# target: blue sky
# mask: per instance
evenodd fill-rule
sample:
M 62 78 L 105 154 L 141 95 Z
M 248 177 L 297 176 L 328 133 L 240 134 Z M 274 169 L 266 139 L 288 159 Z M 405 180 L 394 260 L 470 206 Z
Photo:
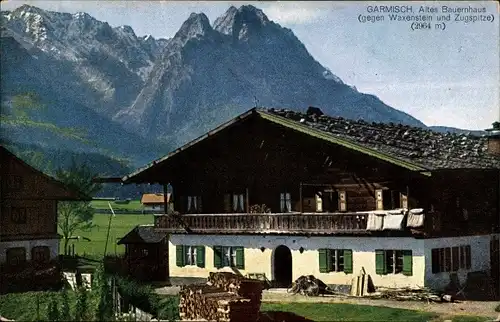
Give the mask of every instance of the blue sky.
M 11 10 L 25 3 L 49 10 L 74 13 L 85 12 L 113 26 L 130 25 L 138 35 L 150 34 L 156 37 L 171 38 L 192 12 L 204 12 L 212 22 L 232 5 L 238 7 L 244 4 L 251 4 L 263 10 L 270 19 L 292 30 L 304 44 L 313 57 L 348 84 L 356 86 L 359 91 L 376 95 L 391 106 L 409 113 L 429 125 L 442 125 L 473 129 L 484 129 L 500 118 L 499 8 L 495 1 L 457 2 L 298 2 L 210 2 L 132 1 L 25 1 L 9 0 L 2 2 L 2 10 Z M 407 23 L 385 21 L 377 23 L 360 23 L 357 18 L 361 14 L 367 15 L 367 7 L 371 5 L 394 5 L 398 4 L 412 5 L 416 11 L 420 5 L 438 7 L 445 5 L 452 7 L 486 7 L 487 14 L 494 15 L 494 22 L 459 23 L 449 22 L 445 30 L 426 30 L 412 31 Z

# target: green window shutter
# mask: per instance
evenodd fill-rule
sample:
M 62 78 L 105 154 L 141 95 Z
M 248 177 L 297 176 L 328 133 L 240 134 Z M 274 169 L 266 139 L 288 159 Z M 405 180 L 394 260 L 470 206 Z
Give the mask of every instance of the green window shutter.
M 236 250 L 236 268 L 240 269 L 244 269 L 244 248 L 242 247 L 237 247 Z
M 386 274 L 386 270 L 385 251 L 383 250 L 375 250 L 376 262 L 376 274 L 377 274 L 381 275 Z
M 205 247 L 203 246 L 197 246 L 196 252 L 196 258 L 197 266 L 203 268 L 205 267 Z
M 176 245 L 176 265 L 179 267 L 184 267 L 185 265 L 184 257 L 185 255 L 184 246 L 182 245 Z
M 319 269 L 321 273 L 327 273 L 329 270 L 328 261 L 329 263 L 329 251 L 326 249 L 320 249 L 318 250 L 319 256 Z
M 410 250 L 403 250 L 403 274 L 407 276 L 412 276 L 412 264 L 413 266 L 412 259 L 412 251 Z
M 352 254 L 352 250 L 348 249 L 344 249 L 346 250 L 343 250 L 344 262 L 344 272 L 348 274 L 352 273 L 353 271 Z
M 214 258 L 214 267 L 217 268 L 222 268 L 222 246 L 213 246 Z

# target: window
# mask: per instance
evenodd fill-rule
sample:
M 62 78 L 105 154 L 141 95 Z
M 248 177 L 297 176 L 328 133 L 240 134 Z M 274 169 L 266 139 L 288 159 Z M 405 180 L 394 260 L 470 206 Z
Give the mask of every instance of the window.
M 201 196 L 188 196 L 187 199 L 187 212 L 190 213 L 200 212 L 201 210 Z
M 22 181 L 22 177 L 20 176 L 12 175 L 8 175 L 7 178 L 6 182 L 7 186 L 6 188 L 9 190 L 13 191 L 17 191 L 21 189 L 22 187 L 23 182 Z
M 383 190 L 379 189 L 377 190 L 375 190 L 376 208 L 376 210 L 382 210 L 384 209 L 383 196 Z
M 216 268 L 229 267 L 235 267 L 239 269 L 244 269 L 244 247 L 226 246 L 213 246 L 214 254 L 214 265 Z
M 316 212 L 323 212 L 323 196 L 322 192 L 318 192 L 315 194 L 315 198 L 316 208 L 315 206 Z
M 11 218 L 13 223 L 20 224 L 25 224 L 26 222 L 26 208 L 12 207 L 11 210 Z
M 411 276 L 413 263 L 412 262 L 412 250 L 375 250 L 376 262 L 376 274 L 382 274 L 380 275 L 391 274 L 401 274 Z
M 470 245 L 462 245 L 453 247 L 441 248 L 432 249 L 432 273 L 451 272 L 455 272 L 461 269 L 471 269 L 471 249 Z
M 321 273 L 336 272 L 352 273 L 352 250 L 342 249 L 318 249 L 319 257 L 319 269 Z
M 50 259 L 50 251 L 49 247 L 45 246 L 37 246 L 32 248 L 32 254 L 31 258 L 33 262 L 34 261 L 38 263 L 47 263 Z
M 344 212 L 342 211 L 347 211 L 347 195 L 345 191 L 340 191 L 338 192 L 339 204 L 339 211 Z
M 178 267 L 191 266 L 197 266 L 202 268 L 205 267 L 205 246 L 176 245 L 176 264 Z
M 407 194 L 403 193 L 400 193 L 400 208 L 408 209 L 408 198 Z
M 196 265 L 197 253 L 197 247 L 195 246 L 185 246 L 184 250 L 185 252 L 185 265 Z
M 232 210 L 235 212 L 244 212 L 245 210 L 244 194 L 233 194 L 232 197 Z
M 15 266 L 26 262 L 26 251 L 24 247 L 15 247 L 17 248 L 13 248 L 7 249 L 6 254 L 6 258 L 7 264 Z
M 240 213 L 245 212 L 247 207 L 246 206 L 245 193 L 226 193 L 224 196 L 224 211 L 227 213 Z
M 401 208 L 401 203 L 400 199 L 401 193 L 397 190 L 387 189 L 381 190 L 382 192 L 382 200 L 383 208 L 380 208 L 385 210 L 392 209 L 396 209 Z
M 280 211 L 283 212 L 289 212 L 292 210 L 291 203 L 291 197 L 290 193 L 285 192 L 280 194 Z

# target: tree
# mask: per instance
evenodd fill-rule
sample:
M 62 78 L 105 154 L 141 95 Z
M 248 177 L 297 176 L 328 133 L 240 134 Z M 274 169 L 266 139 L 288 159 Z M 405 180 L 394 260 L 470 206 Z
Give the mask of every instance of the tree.
M 64 254 L 68 254 L 68 246 L 69 240 L 77 230 L 88 230 L 93 227 L 92 218 L 93 220 L 94 211 L 89 201 L 79 201 L 73 202 L 65 201 L 58 204 L 58 226 L 62 234 L 64 242 Z M 101 188 L 101 184 L 94 183 L 93 179 L 96 175 L 84 164 L 78 165 L 73 159 L 71 166 L 67 169 L 58 169 L 56 172 L 57 179 L 73 189 L 78 190 L 82 193 L 90 197 L 95 195 Z
M 101 264 L 96 271 L 95 276 L 96 281 L 94 290 L 99 293 L 98 305 L 96 315 L 99 321 L 108 321 L 112 319 L 113 315 L 113 300 L 112 291 L 105 273 L 104 266 L 105 265 Z

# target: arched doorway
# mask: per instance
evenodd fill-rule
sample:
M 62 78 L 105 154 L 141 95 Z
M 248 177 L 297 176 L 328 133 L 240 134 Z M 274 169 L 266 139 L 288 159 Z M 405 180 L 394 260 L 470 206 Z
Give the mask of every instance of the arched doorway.
M 281 245 L 275 249 L 273 261 L 274 263 L 273 277 L 277 287 L 287 288 L 291 285 L 292 281 L 292 255 L 290 250 L 287 246 Z

